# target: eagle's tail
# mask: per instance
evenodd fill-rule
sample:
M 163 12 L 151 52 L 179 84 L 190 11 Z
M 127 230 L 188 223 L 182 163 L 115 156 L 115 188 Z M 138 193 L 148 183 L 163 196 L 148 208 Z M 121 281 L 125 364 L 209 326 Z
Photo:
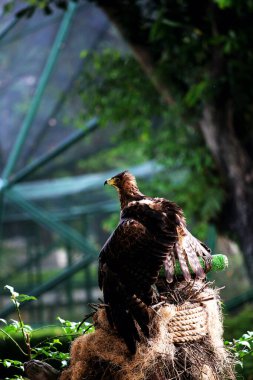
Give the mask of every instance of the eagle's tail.
M 149 337 L 149 314 L 147 305 L 143 302 L 135 295 L 125 295 L 125 302 L 113 306 L 111 311 L 112 315 L 113 322 L 119 334 L 124 340 L 129 350 L 132 354 L 136 354 L 136 342 L 140 341 L 140 337 L 137 325 L 138 324 L 143 334 L 147 337 Z
M 124 304 L 117 304 L 119 305 L 114 305 L 111 311 L 112 319 L 113 319 L 113 323 L 119 335 L 122 337 L 132 355 L 136 353 L 136 341 L 140 341 L 140 337 L 134 321 L 133 317 L 126 308 Z
M 120 337 L 122 337 L 131 353 L 135 355 L 136 349 L 136 342 L 140 341 L 140 330 L 147 338 L 149 335 L 149 317 L 148 306 L 143 302 L 135 295 L 129 294 L 121 283 L 118 283 L 113 289 L 113 297 L 109 303 L 105 296 L 105 301 L 109 304 L 109 308 L 106 308 L 107 316 L 108 320 L 112 327 L 116 329 Z M 140 329 L 138 329 L 139 324 Z M 112 291 L 111 294 L 112 297 Z
M 148 309 L 147 305 L 143 302 L 135 295 L 134 294 L 129 302 L 129 304 L 130 310 L 134 318 L 140 327 L 143 333 L 146 337 L 149 337 L 149 323 L 150 321 Z

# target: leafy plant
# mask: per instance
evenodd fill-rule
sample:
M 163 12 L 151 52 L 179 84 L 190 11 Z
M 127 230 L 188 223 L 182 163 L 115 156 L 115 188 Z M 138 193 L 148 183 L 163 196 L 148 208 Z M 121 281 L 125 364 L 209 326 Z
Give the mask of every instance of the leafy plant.
M 244 334 L 238 339 L 233 339 L 233 341 L 225 341 L 225 344 L 229 349 L 235 356 L 237 358 L 237 362 L 242 368 L 243 366 L 243 362 L 246 356 L 253 356 L 253 331 L 248 331 L 248 332 Z
M 30 325 L 24 323 L 20 309 L 20 304 L 26 302 L 36 300 L 35 297 L 24 294 L 18 294 L 12 286 L 6 285 L 5 289 L 11 293 L 10 299 L 15 306 L 18 316 L 18 320 L 11 319 L 9 323 L 4 319 L 0 319 L 0 321 L 3 325 L 3 328 L 0 328 L 0 332 L 14 344 L 22 354 L 27 357 L 27 361 L 33 359 L 38 359 L 44 361 L 55 360 L 60 362 L 62 368 L 68 365 L 69 357 L 69 351 L 65 352 L 61 349 L 62 343 L 61 338 L 71 341 L 76 337 L 82 334 L 94 331 L 93 325 L 87 322 L 82 323 L 69 321 L 58 317 L 58 321 L 60 322 L 63 334 L 55 337 L 49 337 L 40 342 L 36 345 L 34 345 L 32 339 L 39 330 L 39 329 L 34 330 Z M 22 361 L 4 358 L 5 359 L 0 359 L 0 364 L 6 368 L 15 367 L 19 372 L 24 372 L 24 366 Z M 25 349 L 18 343 L 17 338 L 21 334 L 24 345 Z M 21 380 L 25 379 L 20 375 L 16 375 L 11 379 L 5 378 L 9 380 L 15 379 Z
M 36 298 L 35 297 L 17 293 L 12 286 L 6 285 L 5 288 L 6 289 L 11 293 L 11 297 L 10 298 L 14 305 L 15 305 L 18 317 L 18 321 L 12 320 L 12 322 L 9 326 L 9 329 L 7 327 L 7 335 L 9 330 L 9 332 L 17 332 L 21 331 L 27 351 L 27 353 L 26 353 L 19 347 L 22 352 L 26 355 L 27 355 L 29 360 L 31 359 L 31 353 L 30 338 L 32 329 L 29 325 L 25 325 L 22 319 L 19 307 L 21 303 L 32 300 L 36 300 Z M 6 333 L 6 328 L 5 331 Z

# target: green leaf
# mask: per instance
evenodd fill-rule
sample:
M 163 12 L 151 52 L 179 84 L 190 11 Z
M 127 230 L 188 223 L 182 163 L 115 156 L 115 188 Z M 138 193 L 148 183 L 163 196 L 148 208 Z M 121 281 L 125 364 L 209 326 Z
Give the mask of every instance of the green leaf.
M 16 320 L 12 319 L 11 320 L 11 324 L 8 325 L 8 327 L 14 327 L 17 331 L 20 327 L 20 322 Z
M 7 359 L 3 359 L 5 360 L 0 360 L 0 364 L 2 362 L 3 365 L 7 368 L 12 367 L 10 366 L 15 367 L 24 371 L 24 369 L 23 362 L 17 360 Z
M 58 316 L 57 318 L 61 324 L 64 324 L 65 322 L 65 320 Z
M 4 329 L 4 331 L 6 331 L 8 333 L 15 333 L 19 331 L 20 326 L 18 324 L 17 326 L 12 324 L 7 325 Z
M 3 9 L 4 13 L 9 13 L 14 7 L 14 1 L 12 1 L 14 0 L 10 1 L 5 4 L 4 3 Z
M 6 359 L 3 361 L 3 365 L 7 368 L 9 368 L 11 366 L 11 362 Z
M 85 58 L 89 55 L 89 51 L 87 50 L 82 50 L 80 54 L 80 58 L 84 59 Z
M 233 3 L 232 0 L 214 0 L 221 9 L 223 9 L 231 7 Z
M 37 300 L 37 298 L 33 296 L 30 296 L 25 294 L 21 294 L 16 297 L 16 298 L 20 303 L 32 300 Z
M 239 341 L 238 344 L 244 346 L 249 347 L 247 348 L 251 349 L 251 346 L 249 342 L 244 340 L 245 341 Z
M 186 104 L 190 107 L 192 107 L 196 105 L 198 101 L 202 99 L 203 95 L 206 90 L 208 86 L 208 81 L 206 80 L 204 80 L 191 86 L 188 91 L 185 97 Z
M 53 344 L 58 344 L 62 345 L 62 342 L 58 339 L 54 339 L 53 342 Z

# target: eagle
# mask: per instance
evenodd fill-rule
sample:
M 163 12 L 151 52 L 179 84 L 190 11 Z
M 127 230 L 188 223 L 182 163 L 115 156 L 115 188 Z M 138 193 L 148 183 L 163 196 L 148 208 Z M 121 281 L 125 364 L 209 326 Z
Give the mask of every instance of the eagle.
M 175 203 L 164 198 L 152 197 L 147 196 L 140 192 L 135 177 L 128 171 L 124 171 L 106 180 L 104 184 L 115 187 L 118 193 L 121 207 L 119 224 L 107 240 L 99 254 L 99 263 L 98 276 L 99 286 L 103 293 L 108 322 L 111 326 L 125 342 L 131 354 L 136 353 L 136 342 L 140 340 L 140 333 L 149 338 L 150 308 L 160 301 L 157 285 L 160 271 L 163 267 L 167 284 L 173 283 L 176 279 L 175 272 L 175 264 L 177 259 L 180 265 L 183 279 L 188 282 L 193 278 L 204 280 L 211 266 L 211 256 L 210 249 L 197 239 L 187 230 L 185 217 L 181 208 Z M 204 260 L 204 268 L 200 265 L 199 256 Z

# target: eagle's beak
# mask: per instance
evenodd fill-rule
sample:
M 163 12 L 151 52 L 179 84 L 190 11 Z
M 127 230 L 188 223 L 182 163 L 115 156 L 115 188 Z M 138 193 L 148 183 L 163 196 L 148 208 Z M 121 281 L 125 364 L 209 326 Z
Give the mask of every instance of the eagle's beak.
M 104 185 L 109 184 L 107 185 L 114 186 L 115 184 L 115 180 L 112 178 L 108 179 L 104 182 Z

